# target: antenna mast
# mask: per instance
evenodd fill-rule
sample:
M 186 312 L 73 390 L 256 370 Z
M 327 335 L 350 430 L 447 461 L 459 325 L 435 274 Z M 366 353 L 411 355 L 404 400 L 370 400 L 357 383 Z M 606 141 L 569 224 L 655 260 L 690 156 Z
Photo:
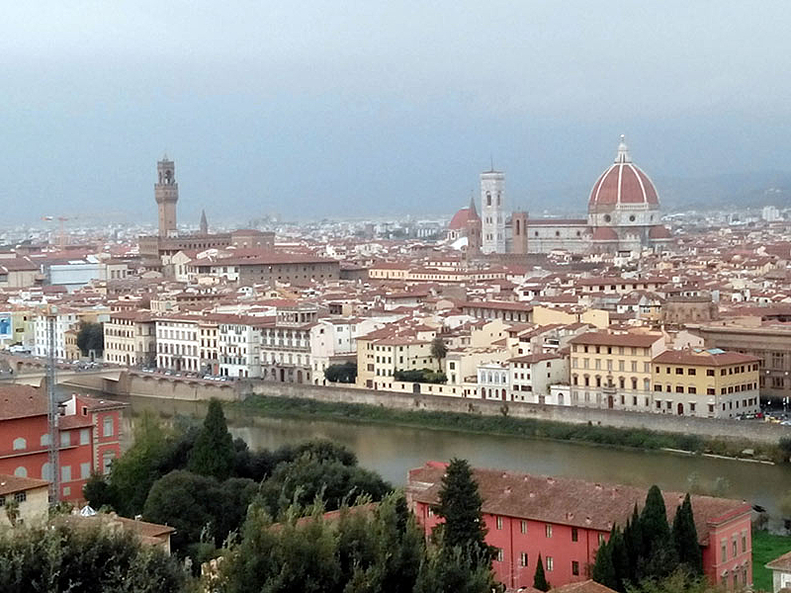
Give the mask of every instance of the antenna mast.
M 47 307 L 46 317 L 47 323 L 48 346 L 46 384 L 47 382 L 49 440 L 48 459 L 51 470 L 51 478 L 49 488 L 49 501 L 52 506 L 59 502 L 60 495 L 59 440 L 59 430 L 58 426 L 59 416 L 58 403 L 56 393 L 56 382 L 55 345 L 57 313 L 53 307 Z

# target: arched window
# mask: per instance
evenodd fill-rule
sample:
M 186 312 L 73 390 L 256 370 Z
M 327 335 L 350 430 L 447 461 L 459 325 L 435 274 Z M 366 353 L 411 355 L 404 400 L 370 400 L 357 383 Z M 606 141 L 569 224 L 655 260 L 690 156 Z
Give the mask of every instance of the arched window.
M 491 192 L 486 191 L 486 198 L 487 206 L 491 206 L 492 204 Z
M 21 450 L 26 449 L 26 441 L 24 438 L 20 437 L 13 440 L 13 450 Z
M 49 480 L 49 481 L 53 480 L 53 476 L 52 467 L 51 463 L 47 462 L 42 465 L 41 472 L 41 478 L 44 480 Z
M 634 376 L 631 381 L 632 386 L 632 390 L 637 390 L 638 381 L 636 377 L 635 379 Z
M 14 472 L 14 476 L 24 478 L 28 477 L 27 476 L 27 470 L 24 466 L 20 466 L 16 468 Z

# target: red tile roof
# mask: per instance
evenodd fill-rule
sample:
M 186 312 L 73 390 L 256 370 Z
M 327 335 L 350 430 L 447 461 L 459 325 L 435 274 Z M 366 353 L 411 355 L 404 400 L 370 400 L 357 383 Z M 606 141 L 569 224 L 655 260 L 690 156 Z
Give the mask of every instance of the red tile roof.
M 29 386 L 12 384 L 0 385 L 0 420 L 5 420 L 35 416 L 46 415 L 48 411 L 48 405 L 46 396 L 37 389 Z
M 733 352 L 722 352 L 718 353 L 705 350 L 700 351 L 686 349 L 682 350 L 668 350 L 660 354 L 654 358 L 654 362 L 660 363 L 693 365 L 720 366 L 761 362 L 759 358 L 754 356 Z
M 48 488 L 49 482 L 45 480 L 2 474 L 0 474 L 0 496 L 4 496 L 13 493 L 31 490 L 37 488 Z

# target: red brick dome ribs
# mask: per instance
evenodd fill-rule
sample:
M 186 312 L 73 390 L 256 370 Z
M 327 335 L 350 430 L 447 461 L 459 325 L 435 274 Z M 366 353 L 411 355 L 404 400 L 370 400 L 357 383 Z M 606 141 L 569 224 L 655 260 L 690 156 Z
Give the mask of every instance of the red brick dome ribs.
M 615 161 L 608 169 L 604 171 L 593 186 L 589 199 L 589 213 L 609 212 L 618 209 L 619 205 L 626 205 L 633 206 L 644 205 L 649 209 L 657 209 L 659 205 L 658 193 L 650 179 L 641 169 L 631 162 L 627 147 L 622 138 Z

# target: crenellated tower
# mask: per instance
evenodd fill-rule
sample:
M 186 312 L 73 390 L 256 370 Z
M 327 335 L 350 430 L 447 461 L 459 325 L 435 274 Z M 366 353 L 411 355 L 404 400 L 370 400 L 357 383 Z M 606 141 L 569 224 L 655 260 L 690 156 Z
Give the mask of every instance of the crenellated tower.
M 175 179 L 175 169 L 174 162 L 165 155 L 157 164 L 158 181 L 155 185 L 155 199 L 158 205 L 159 223 L 159 236 L 163 237 L 172 236 L 177 234 L 177 225 L 176 210 L 178 198 L 178 185 Z

